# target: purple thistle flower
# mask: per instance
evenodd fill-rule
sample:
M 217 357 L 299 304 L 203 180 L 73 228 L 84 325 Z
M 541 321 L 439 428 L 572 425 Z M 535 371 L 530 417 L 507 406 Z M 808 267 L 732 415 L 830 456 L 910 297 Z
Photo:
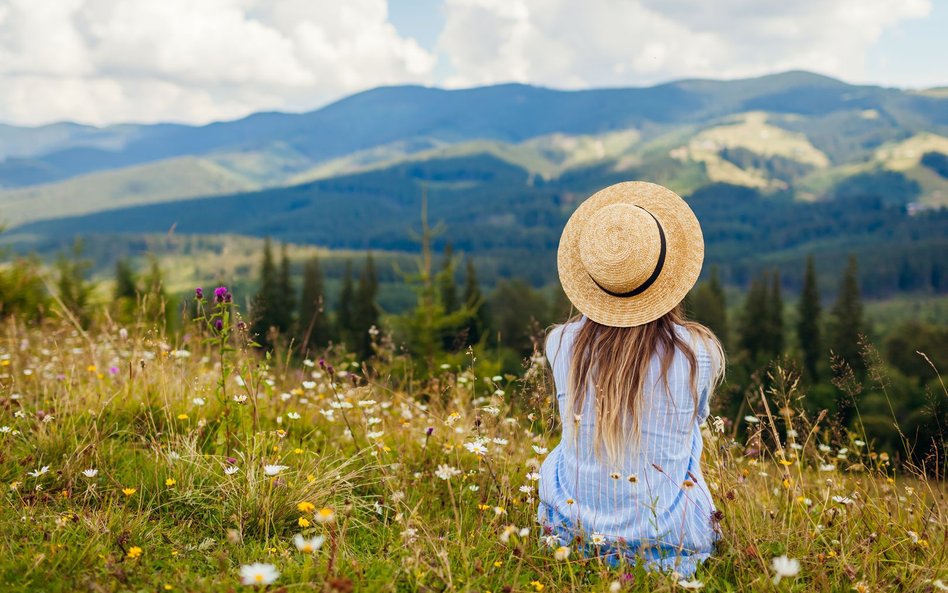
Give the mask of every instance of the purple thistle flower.
M 426 436 L 430 437 L 433 433 L 434 429 L 434 427 L 429 426 L 426 430 Z
M 118 367 L 114 366 L 113 366 L 111 367 L 110 367 L 109 371 L 111 375 L 116 375 L 120 372 L 119 371 Z
M 204 298 L 203 289 L 204 288 L 198 287 L 196 288 L 195 289 L 195 294 L 197 299 L 202 299 Z
M 223 326 L 223 322 L 222 319 L 217 318 L 214 323 L 214 327 L 218 330 L 222 330 Z
M 214 292 L 216 302 L 220 303 L 221 302 L 225 302 L 228 296 L 228 288 L 222 286 L 215 289 Z
M 237 458 L 233 457 L 227 457 L 226 460 L 227 463 L 232 465 L 237 463 Z

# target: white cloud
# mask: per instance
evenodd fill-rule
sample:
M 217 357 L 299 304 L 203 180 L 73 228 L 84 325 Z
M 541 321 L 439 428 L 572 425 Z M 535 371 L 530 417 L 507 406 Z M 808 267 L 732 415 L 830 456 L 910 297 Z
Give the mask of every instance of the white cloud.
M 866 54 L 885 29 L 906 19 L 922 17 L 930 13 L 932 0 L 796 0 L 789 2 L 750 0 L 479 0 L 445 0 L 445 26 L 437 45 L 450 61 L 454 72 L 446 81 L 451 86 L 470 86 L 511 80 L 572 88 L 650 83 L 692 76 L 723 78 L 757 75 L 792 69 L 813 70 L 852 81 L 864 78 Z
M 30 124 L 66 119 L 94 123 L 171 120 L 197 122 L 237 117 L 263 109 L 305 109 L 338 96 L 378 85 L 411 82 L 431 83 L 436 58 L 411 39 L 400 35 L 388 20 L 386 0 L 10 0 L 0 0 L 0 113 L 0 121 Z

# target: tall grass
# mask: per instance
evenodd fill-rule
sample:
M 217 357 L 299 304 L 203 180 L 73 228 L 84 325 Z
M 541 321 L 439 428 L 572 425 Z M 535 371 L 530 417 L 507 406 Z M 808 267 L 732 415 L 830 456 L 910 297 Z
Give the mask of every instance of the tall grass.
M 565 560 L 545 543 L 536 521 L 537 487 L 534 473 L 560 432 L 542 355 L 529 359 L 521 376 L 482 376 L 474 358 L 422 380 L 410 373 L 411 362 L 387 343 L 375 362 L 359 362 L 342 352 L 328 352 L 324 360 L 297 361 L 283 355 L 263 356 L 251 344 L 229 306 L 210 302 L 191 334 L 170 339 L 147 325 L 126 329 L 106 324 L 87 334 L 67 322 L 31 328 L 8 320 L 0 332 L 0 547 L 0 587 L 13 591 L 230 591 L 241 588 L 240 566 L 258 562 L 272 564 L 280 574 L 271 590 L 490 591 L 665 591 L 702 586 L 704 591 L 948 591 L 948 507 L 945 484 L 929 478 L 897 451 L 877 451 L 864 435 L 839 429 L 824 413 L 811 418 L 800 403 L 806 396 L 793 374 L 776 364 L 764 387 L 749 395 L 747 418 L 710 418 L 705 428 L 705 471 L 719 514 L 714 518 L 723 538 L 692 583 L 627 564 L 615 569 L 569 542 Z M 800 561 L 799 573 L 774 583 L 773 559 L 782 555 Z M 300 533 L 315 551 L 300 551 L 293 538 Z

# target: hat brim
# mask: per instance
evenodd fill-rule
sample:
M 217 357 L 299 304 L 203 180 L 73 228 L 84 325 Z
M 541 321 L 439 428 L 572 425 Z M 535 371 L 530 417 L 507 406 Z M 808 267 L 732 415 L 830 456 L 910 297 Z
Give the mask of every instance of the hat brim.
M 657 184 L 636 181 L 615 184 L 599 191 L 579 205 L 566 224 L 559 243 L 557 261 L 559 277 L 565 294 L 579 311 L 595 322 L 612 327 L 631 327 L 645 324 L 662 317 L 682 301 L 699 277 L 704 259 L 704 240 L 699 223 L 693 212 L 684 200 L 674 192 Z M 667 248 L 664 265 L 657 279 L 645 290 L 639 294 L 626 297 L 610 295 L 597 285 L 585 268 L 580 257 L 579 245 L 582 231 L 594 213 L 604 207 L 620 202 L 642 207 L 655 216 L 665 232 Z

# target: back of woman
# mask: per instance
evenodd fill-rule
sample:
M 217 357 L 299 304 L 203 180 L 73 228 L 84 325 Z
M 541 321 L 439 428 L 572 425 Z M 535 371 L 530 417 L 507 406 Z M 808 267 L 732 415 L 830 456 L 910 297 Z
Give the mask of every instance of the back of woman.
M 544 348 L 552 371 L 564 434 L 541 466 L 539 519 L 551 544 L 579 547 L 614 561 L 624 555 L 631 563 L 641 558 L 649 568 L 672 569 L 687 577 L 711 552 L 716 535 L 712 519 L 714 506 L 700 467 L 702 440 L 699 426 L 708 416 L 708 399 L 724 368 L 719 341 L 705 327 L 683 320 L 678 304 L 696 279 L 703 250 L 699 228 L 686 204 L 672 192 L 649 183 L 627 183 L 605 189 L 583 203 L 569 222 L 560 245 L 559 271 L 567 296 L 583 314 L 550 331 Z M 656 246 L 638 244 L 652 229 Z M 699 256 L 694 253 L 695 245 L 702 246 Z

